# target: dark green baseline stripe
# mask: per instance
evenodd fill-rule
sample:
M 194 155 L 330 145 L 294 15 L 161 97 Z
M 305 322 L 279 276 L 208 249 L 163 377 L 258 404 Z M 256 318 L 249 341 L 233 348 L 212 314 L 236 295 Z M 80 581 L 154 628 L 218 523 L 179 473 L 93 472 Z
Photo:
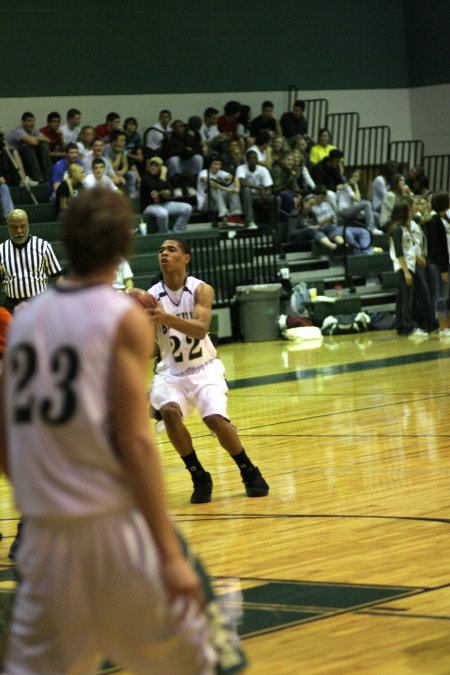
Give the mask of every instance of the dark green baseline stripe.
M 386 368 L 444 359 L 450 358 L 450 349 L 439 351 L 433 351 L 372 360 L 337 365 L 323 366 L 323 367 L 292 371 L 259 376 L 250 378 L 245 378 L 227 381 L 229 388 L 233 389 L 264 385 L 297 380 L 312 379 L 321 376 L 337 375 L 355 372 L 359 372 L 381 368 Z

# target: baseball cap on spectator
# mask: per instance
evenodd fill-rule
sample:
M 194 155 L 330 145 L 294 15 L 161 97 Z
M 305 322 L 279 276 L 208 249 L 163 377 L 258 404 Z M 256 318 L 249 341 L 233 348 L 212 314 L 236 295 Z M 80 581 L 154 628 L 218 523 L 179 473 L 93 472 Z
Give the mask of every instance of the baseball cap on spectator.
M 150 163 L 154 163 L 160 165 L 160 166 L 163 165 L 163 161 L 161 157 L 157 156 L 153 156 L 147 161 Z

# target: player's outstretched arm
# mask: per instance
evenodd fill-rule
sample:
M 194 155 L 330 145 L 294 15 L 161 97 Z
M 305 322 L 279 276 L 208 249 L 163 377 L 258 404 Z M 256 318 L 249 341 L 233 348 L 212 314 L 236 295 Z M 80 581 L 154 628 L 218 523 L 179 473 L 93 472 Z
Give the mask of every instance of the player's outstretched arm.
M 160 553 L 165 584 L 170 598 L 181 596 L 201 604 L 203 600 L 198 577 L 184 557 L 177 538 L 168 512 L 163 484 L 163 476 L 158 454 L 150 434 L 146 390 L 146 376 L 150 356 L 148 320 L 138 307 L 133 308 L 123 317 L 116 340 L 112 381 L 113 417 L 115 421 L 115 442 L 138 507 L 144 515 Z
M 156 309 L 149 309 L 148 314 L 155 323 L 168 326 L 191 337 L 196 338 L 203 339 L 208 333 L 211 320 L 211 313 L 214 296 L 214 292 L 212 287 L 206 283 L 202 283 L 197 287 L 194 298 L 195 303 L 192 319 L 186 319 L 164 312 L 159 305 Z

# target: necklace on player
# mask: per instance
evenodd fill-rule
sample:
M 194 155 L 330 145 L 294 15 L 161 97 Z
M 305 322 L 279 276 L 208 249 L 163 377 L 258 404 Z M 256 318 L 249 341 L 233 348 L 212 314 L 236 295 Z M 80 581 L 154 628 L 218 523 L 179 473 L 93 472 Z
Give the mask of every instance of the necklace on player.
M 169 291 L 167 287 L 166 287 L 164 283 L 162 283 L 164 290 L 172 304 L 176 306 L 179 306 L 185 286 L 185 281 L 184 281 L 182 286 L 176 291 L 171 291 L 171 293 L 169 293 Z

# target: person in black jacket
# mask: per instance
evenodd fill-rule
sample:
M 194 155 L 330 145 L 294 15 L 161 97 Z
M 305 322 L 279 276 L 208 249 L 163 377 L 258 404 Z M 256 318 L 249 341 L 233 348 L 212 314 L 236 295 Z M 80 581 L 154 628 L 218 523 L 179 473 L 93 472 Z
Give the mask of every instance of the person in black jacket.
M 449 248 L 448 243 L 450 235 L 450 222 L 447 214 L 450 204 L 449 194 L 446 192 L 438 192 L 433 195 L 431 202 L 432 210 L 436 212 L 427 224 L 428 254 L 439 290 L 437 305 L 437 312 L 440 328 L 440 336 L 444 338 L 450 338 L 450 310 L 449 287 Z
M 162 153 L 167 165 L 169 178 L 174 189 L 174 197 L 183 197 L 183 187 L 187 196 L 196 196 L 196 186 L 198 174 L 203 168 L 203 158 L 201 137 L 198 130 L 196 132 L 194 123 L 186 125 L 180 120 L 175 120 L 172 125 L 172 131 L 169 137 L 164 140 L 162 148 Z M 198 126 L 201 126 L 201 118 Z M 192 122 L 193 118 L 189 120 Z
M 174 232 L 181 232 L 185 230 L 192 212 L 192 207 L 190 204 L 172 200 L 172 189 L 166 179 L 167 170 L 160 157 L 154 156 L 149 159 L 147 165 L 147 170 L 142 177 L 140 189 L 141 203 L 141 212 L 145 215 L 151 215 L 155 217 L 159 232 L 169 232 L 169 217 L 173 216 L 176 218 L 173 229 Z

